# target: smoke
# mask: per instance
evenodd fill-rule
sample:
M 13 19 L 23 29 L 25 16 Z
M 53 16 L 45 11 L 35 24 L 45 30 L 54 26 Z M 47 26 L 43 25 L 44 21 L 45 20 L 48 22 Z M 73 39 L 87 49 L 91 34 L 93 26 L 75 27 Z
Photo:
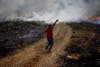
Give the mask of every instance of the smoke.
M 47 0 L 0 0 L 0 19 L 4 18 L 9 19 L 14 19 L 18 17 L 25 16 L 23 17 L 28 17 L 32 15 L 32 12 L 41 12 L 47 9 L 47 8 L 49 4 L 52 0 L 51 1 Z
M 96 16 L 96 15 L 100 16 L 100 12 L 99 14 L 100 8 L 99 9 L 100 5 L 100 0 L 56 0 L 52 8 L 50 8 L 50 11 L 49 9 L 45 15 L 43 15 L 45 20 L 50 20 L 48 19 L 52 20 L 59 19 L 62 21 L 76 21 L 85 19 L 90 16 Z M 51 14 L 50 12 L 51 10 Z
M 32 20 L 41 20 L 48 21 L 50 22 L 56 20 L 54 19 L 59 19 L 61 21 L 76 21 L 84 19 L 87 17 L 92 16 L 100 16 L 100 0 L 0 0 L 0 20 L 9 19 L 14 19 L 18 18 L 31 21 Z

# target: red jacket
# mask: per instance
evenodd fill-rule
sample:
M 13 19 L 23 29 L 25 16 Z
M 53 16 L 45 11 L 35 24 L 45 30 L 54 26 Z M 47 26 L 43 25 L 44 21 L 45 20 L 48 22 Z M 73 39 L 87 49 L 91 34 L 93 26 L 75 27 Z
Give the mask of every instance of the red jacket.
M 52 27 L 47 27 L 46 32 L 45 30 L 47 38 L 52 38 L 53 36 Z

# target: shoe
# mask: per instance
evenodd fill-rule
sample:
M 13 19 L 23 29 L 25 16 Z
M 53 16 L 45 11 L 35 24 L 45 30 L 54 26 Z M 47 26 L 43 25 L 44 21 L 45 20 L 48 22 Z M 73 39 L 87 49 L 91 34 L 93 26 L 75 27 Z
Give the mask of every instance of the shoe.
M 48 50 L 48 46 L 46 46 L 45 49 Z

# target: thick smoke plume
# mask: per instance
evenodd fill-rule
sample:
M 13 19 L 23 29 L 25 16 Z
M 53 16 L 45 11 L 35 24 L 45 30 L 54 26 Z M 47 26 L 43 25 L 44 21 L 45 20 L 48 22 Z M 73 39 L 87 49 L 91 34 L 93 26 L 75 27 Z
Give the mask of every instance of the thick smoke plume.
M 0 20 L 8 20 L 17 19 L 21 19 L 29 21 L 34 20 L 43 20 L 48 21 L 50 22 L 55 20 L 56 19 L 60 19 L 60 21 L 76 21 L 84 19 L 87 17 L 96 16 L 100 16 L 100 0 L 0 0 Z

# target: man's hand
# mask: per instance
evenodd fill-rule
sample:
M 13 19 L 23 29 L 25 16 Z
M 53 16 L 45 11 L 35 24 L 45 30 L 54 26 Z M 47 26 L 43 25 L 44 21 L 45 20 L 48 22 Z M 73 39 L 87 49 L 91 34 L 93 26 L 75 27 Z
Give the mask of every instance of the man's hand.
M 52 28 L 55 26 L 56 22 L 60 21 L 57 19 L 52 26 Z
M 58 22 L 59 20 L 58 19 L 54 22 Z

